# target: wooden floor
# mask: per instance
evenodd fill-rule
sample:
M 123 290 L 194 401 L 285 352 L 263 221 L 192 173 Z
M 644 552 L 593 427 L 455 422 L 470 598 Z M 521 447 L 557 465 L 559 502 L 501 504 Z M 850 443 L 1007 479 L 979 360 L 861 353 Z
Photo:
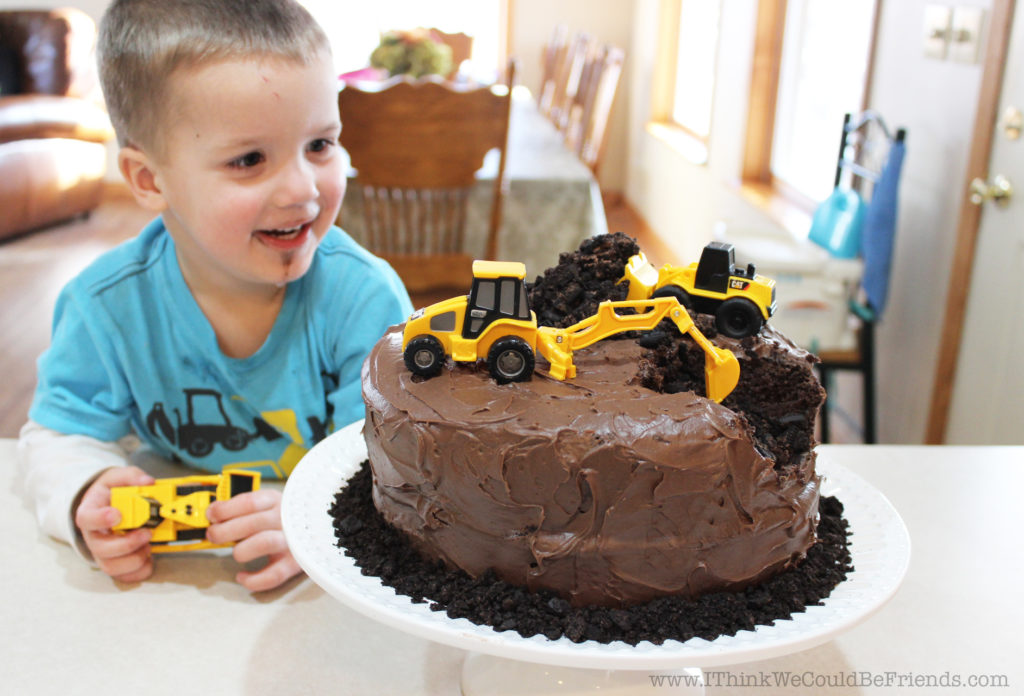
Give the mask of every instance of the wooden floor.
M 26 419 L 36 380 L 36 358 L 48 346 L 53 308 L 61 287 L 101 253 L 136 234 L 152 216 L 129 199 L 115 196 L 105 202 L 87 218 L 52 227 L 0 243 L 0 349 L 0 437 L 14 437 Z M 642 219 L 618 196 L 610 196 L 606 210 L 610 231 L 621 231 L 637 238 L 654 261 L 658 262 L 659 243 Z M 441 298 L 413 297 L 414 304 L 420 306 Z

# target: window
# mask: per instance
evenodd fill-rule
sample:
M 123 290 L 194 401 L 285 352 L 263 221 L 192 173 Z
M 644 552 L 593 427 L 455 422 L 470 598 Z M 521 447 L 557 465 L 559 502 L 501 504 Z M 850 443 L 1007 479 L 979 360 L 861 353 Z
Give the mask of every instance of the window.
M 681 0 L 678 9 L 678 41 L 676 49 L 675 74 L 672 103 L 671 120 L 695 136 L 706 141 L 710 135 L 714 90 L 720 9 L 720 0 Z
M 843 114 L 862 110 L 868 85 L 876 0 L 768 0 L 760 0 L 743 177 L 746 183 L 785 193 L 809 207 L 827 197 L 833 186 Z
M 496 281 L 488 279 L 480 279 L 477 284 L 477 292 L 474 303 L 475 307 L 491 310 L 496 309 Z
M 813 200 L 824 200 L 832 190 L 843 113 L 861 111 L 866 87 L 875 0 L 844 0 L 841 4 L 828 0 L 789 0 L 781 60 L 777 110 L 772 148 L 771 165 L 772 174 Z
M 508 316 L 515 316 L 515 305 L 517 297 L 516 289 L 517 283 L 516 279 L 510 278 L 501 278 L 500 304 L 499 311 Z
M 707 164 L 711 132 L 716 73 L 721 0 L 661 0 L 659 24 L 659 51 L 653 83 L 652 118 L 647 129 L 695 164 Z
M 367 66 L 370 53 L 377 46 L 380 34 L 389 30 L 422 27 L 435 28 L 448 33 L 463 32 L 473 37 L 473 53 L 465 72 L 478 77 L 492 79 L 503 73 L 507 19 L 507 2 L 471 0 L 450 0 L 438 3 L 426 3 L 421 0 L 381 0 L 369 3 L 350 0 L 299 0 L 326 30 L 332 45 L 336 67 L 340 73 L 356 70 Z

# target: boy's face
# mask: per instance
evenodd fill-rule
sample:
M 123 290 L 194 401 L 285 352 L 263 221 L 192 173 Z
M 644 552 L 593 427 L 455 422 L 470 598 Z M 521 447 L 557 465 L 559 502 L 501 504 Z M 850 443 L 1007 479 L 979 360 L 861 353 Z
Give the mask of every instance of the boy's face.
M 308 269 L 318 245 L 337 216 L 346 183 L 337 141 L 340 130 L 336 78 L 328 55 L 303 65 L 281 59 L 231 60 L 182 71 L 172 77 L 172 99 L 164 122 L 169 126 L 162 138 L 161 154 L 154 159 L 154 179 L 165 204 L 163 218 L 176 243 L 182 271 L 193 290 L 210 287 L 231 291 L 283 285 L 302 276 Z

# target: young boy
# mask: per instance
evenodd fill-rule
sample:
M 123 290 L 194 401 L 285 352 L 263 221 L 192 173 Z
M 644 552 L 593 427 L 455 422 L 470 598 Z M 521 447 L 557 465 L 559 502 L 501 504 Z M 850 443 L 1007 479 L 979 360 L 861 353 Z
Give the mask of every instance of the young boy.
M 99 51 L 102 85 L 120 143 L 119 168 L 139 204 L 159 215 L 140 235 L 101 257 L 63 290 L 56 307 L 51 348 L 39 360 L 39 385 L 18 447 L 25 485 L 45 532 L 72 542 L 112 578 L 131 583 L 152 574 L 148 529 L 112 535 L 120 514 L 110 506 L 110 487 L 152 482 L 141 470 L 129 466 L 117 440 L 133 432 L 159 454 L 204 469 L 257 468 L 267 475 L 286 476 L 312 444 L 363 414 L 359 373 L 365 355 L 389 325 L 403 321 L 412 306 L 395 272 L 333 226 L 344 192 L 345 174 L 337 143 L 340 128 L 336 81 L 328 42 L 321 28 L 295 0 L 113 0 L 101 25 Z M 234 556 L 241 563 L 266 556 L 270 561 L 257 572 L 238 574 L 238 581 L 254 592 L 275 587 L 300 572 L 281 533 L 280 492 L 264 489 L 210 506 L 208 538 L 216 543 L 235 541 Z

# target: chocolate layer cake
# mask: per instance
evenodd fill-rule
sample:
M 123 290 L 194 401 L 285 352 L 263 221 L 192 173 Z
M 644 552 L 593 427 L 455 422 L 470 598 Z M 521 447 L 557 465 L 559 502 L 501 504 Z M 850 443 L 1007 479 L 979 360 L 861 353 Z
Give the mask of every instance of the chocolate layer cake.
M 477 576 L 491 570 L 502 580 L 531 589 L 547 588 L 577 605 L 627 606 L 665 595 L 692 597 L 718 589 L 738 589 L 758 582 L 799 561 L 814 542 L 819 483 L 814 471 L 813 422 L 824 395 L 811 370 L 811 358 L 768 326 L 752 337 L 736 340 L 716 335 L 711 321 L 698 317 L 699 328 L 719 346 L 732 350 L 742 365 L 739 386 L 719 405 L 703 394 L 703 352 L 671 326 L 624 340 L 606 340 L 576 353 L 577 378 L 562 382 L 544 376 L 543 360 L 531 381 L 498 385 L 481 364 L 450 366 L 432 379 L 415 378 L 404 366 L 400 330 L 395 329 L 379 342 L 364 366 L 363 386 L 367 407 L 366 439 L 373 476 L 373 500 L 386 521 L 404 532 L 421 553 Z M 542 324 L 566 326 L 594 311 L 599 301 L 624 297 L 625 287 L 615 284 L 636 244 L 619 234 L 592 239 L 537 280 L 531 290 L 531 302 Z

